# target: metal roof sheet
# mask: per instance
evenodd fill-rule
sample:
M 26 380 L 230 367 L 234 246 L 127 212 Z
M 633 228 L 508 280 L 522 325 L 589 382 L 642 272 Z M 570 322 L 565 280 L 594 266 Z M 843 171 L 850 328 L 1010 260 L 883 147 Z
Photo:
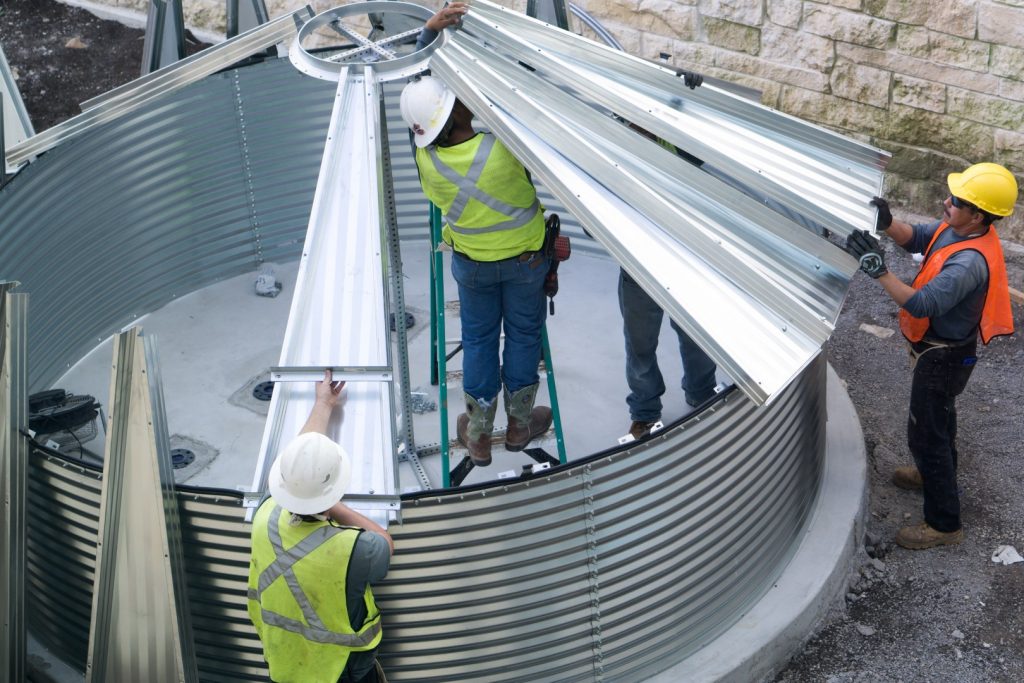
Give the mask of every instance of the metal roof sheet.
M 590 232 L 757 404 L 770 401 L 814 356 L 831 333 L 856 263 L 839 248 L 805 229 L 815 224 L 840 235 L 873 225 L 874 210 L 867 202 L 880 189 L 887 153 L 706 85 L 690 91 L 674 72 L 482 0 L 465 16 L 461 30 L 448 32 L 429 62 L 434 75 L 441 78 L 579 220 Z M 699 168 L 627 126 L 626 120 L 706 162 L 711 167 Z

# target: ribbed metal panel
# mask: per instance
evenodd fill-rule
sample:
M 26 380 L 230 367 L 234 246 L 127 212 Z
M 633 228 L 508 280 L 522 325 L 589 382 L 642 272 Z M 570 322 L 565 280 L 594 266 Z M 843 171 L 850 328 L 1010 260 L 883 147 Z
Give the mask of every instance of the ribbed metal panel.
M 285 261 L 298 257 L 307 224 L 332 101 L 333 85 L 298 74 L 285 59 L 218 74 L 70 140 L 38 158 L 0 190 L 0 275 L 19 281 L 35 297 L 29 332 L 31 387 L 47 387 L 65 368 L 99 341 L 149 311 L 212 282 L 253 270 L 264 260 Z M 301 119 L 283 101 L 303 111 Z
M 243 495 L 234 492 L 182 488 L 178 494 L 181 517 L 181 528 L 197 664 L 202 681 L 215 681 L 266 680 L 266 671 L 261 648 L 246 611 L 246 584 L 249 566 L 250 526 L 244 523 L 245 509 L 242 504 Z
M 601 458 L 536 481 L 442 497 L 425 495 L 403 504 L 403 525 L 393 529 L 397 552 L 386 583 L 375 593 L 386 617 L 385 663 L 390 679 L 398 681 L 588 681 L 603 673 L 607 680 L 637 681 L 680 660 L 714 638 L 768 588 L 792 552 L 817 488 L 824 433 L 824 358 L 820 358 L 768 409 L 758 409 L 736 394 L 704 416 L 633 452 Z
M 861 199 L 864 195 L 881 189 L 881 172 L 891 156 L 886 152 L 739 97 L 712 85 L 687 91 L 674 71 L 551 27 L 486 0 L 481 0 L 467 17 L 466 27 L 471 33 L 483 29 L 492 52 L 518 53 L 523 43 L 530 43 L 526 62 L 548 79 L 565 82 L 577 90 L 577 95 L 619 115 L 721 169 L 758 192 L 814 218 L 818 223 L 843 235 L 872 222 L 875 210 Z
M 185 588 L 178 508 L 155 341 L 143 338 L 138 325 L 118 335 L 113 342 L 113 363 L 103 475 L 86 678 L 86 683 L 142 679 L 154 683 L 197 683 L 198 677 L 193 654 L 190 612 Z
M 337 85 L 331 122 L 325 140 L 320 172 L 278 365 L 293 370 L 274 380 L 291 382 L 274 390 L 251 489 L 265 490 L 270 465 L 285 444 L 301 431 L 316 401 L 314 381 L 323 378 L 323 367 L 377 368 L 372 378 L 365 372 L 350 377 L 345 400 L 345 419 L 331 424 L 325 433 L 352 456 L 348 493 L 391 497 L 390 501 L 357 501 L 351 504 L 386 527 L 390 511 L 398 508 L 391 377 L 394 373 L 388 319 L 387 231 L 381 180 L 380 91 L 371 69 L 354 66 L 344 68 Z M 381 380 L 381 368 L 389 375 Z
M 770 402 L 818 352 L 831 332 L 856 263 L 845 252 L 803 227 L 815 223 L 844 232 L 870 225 L 870 199 L 880 184 L 886 154 L 708 86 L 689 92 L 673 72 L 480 0 L 465 18 L 461 31 L 445 32 L 430 61 L 430 69 L 550 188 L 627 271 L 756 403 Z M 695 167 L 639 131 L 695 154 L 713 167 Z M 745 150 L 778 150 L 775 154 L 748 156 Z M 793 204 L 794 212 L 772 210 Z
M 86 663 L 96 554 L 99 510 L 102 481 L 99 470 L 33 449 L 30 457 L 28 506 L 26 599 L 28 630 L 41 642 L 71 665 L 84 672 Z
M 443 494 L 423 494 L 403 500 L 403 525 L 391 527 L 397 548 L 388 577 L 374 592 L 384 613 L 385 635 L 381 656 L 391 681 L 589 681 L 602 674 L 606 680 L 638 681 L 681 660 L 728 627 L 779 576 L 798 541 L 820 479 L 825 421 L 825 358 L 820 356 L 770 407 L 756 408 L 736 392 L 708 411 L 625 453 L 602 455 L 532 480 Z M 30 483 L 29 572 L 29 625 L 35 636 L 74 665 L 84 668 L 99 500 L 98 473 L 81 465 L 35 452 Z M 198 667 L 202 681 L 266 680 L 261 648 L 247 617 L 245 598 L 250 533 L 239 493 L 179 488 L 182 537 Z
M 20 430 L 28 423 L 29 403 L 27 389 L 27 328 L 28 294 L 11 292 L 18 283 L 0 282 L 0 498 L 4 502 L 0 514 L 0 625 L 0 676 L 15 681 L 25 678 L 26 650 L 26 558 L 26 508 L 29 447 Z
M 34 130 L 15 80 L 2 48 L 0 46 L 0 122 L 2 126 L 0 137 L 1 149 L 6 150 L 19 144 L 32 135 Z M 4 163 L 0 170 L 9 172 L 14 170 L 13 166 L 7 164 L 5 157 L 0 163 Z
M 86 662 L 102 478 L 98 470 L 37 449 L 32 454 L 29 484 L 29 505 L 27 595 L 28 626 L 32 634 L 71 665 L 84 671 Z M 246 611 L 246 583 L 249 561 L 249 527 L 245 524 L 241 493 L 182 488 L 178 492 L 181 530 L 195 650 L 201 681 L 267 680 L 262 650 Z

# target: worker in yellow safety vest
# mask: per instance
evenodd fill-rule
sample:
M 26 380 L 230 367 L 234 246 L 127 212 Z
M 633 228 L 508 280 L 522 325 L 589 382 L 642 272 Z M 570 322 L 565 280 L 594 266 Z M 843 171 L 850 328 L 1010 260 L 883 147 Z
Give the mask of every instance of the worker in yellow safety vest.
M 261 504 L 253 520 L 251 561 L 248 583 L 248 612 L 261 640 L 272 680 L 279 683 L 377 683 L 385 680 L 376 659 L 376 650 L 382 638 L 381 618 L 369 586 L 385 577 L 393 550 L 393 540 L 384 528 L 340 502 L 350 480 L 350 462 L 342 448 L 326 436 L 327 426 L 345 382 L 333 382 L 330 370 L 316 387 L 316 402 L 301 432 L 282 451 L 270 469 L 268 484 L 270 496 Z
M 553 418 L 550 407 L 535 407 L 542 342 L 541 336 L 546 314 L 544 284 L 550 261 L 544 250 L 545 218 L 529 173 L 494 134 L 473 131 L 473 114 L 440 79 L 428 76 L 412 81 L 401 94 L 401 114 L 412 132 L 423 193 L 442 211 L 445 223 L 441 237 L 453 249 L 452 272 L 459 290 L 465 411 L 457 420 L 457 435 L 476 466 L 491 463 L 491 441 L 499 388 L 504 387 L 504 403 L 508 421 L 504 448 L 517 452 L 550 427 Z M 428 20 L 424 33 L 453 25 L 467 9 L 462 3 L 453 3 Z M 499 348 L 502 325 L 505 335 L 499 374 Z
M 979 163 L 946 178 L 950 194 L 943 203 L 943 219 L 916 225 L 894 220 L 887 201 L 876 197 L 871 201 L 878 209 L 877 227 L 905 250 L 925 255 L 921 270 L 910 286 L 888 271 L 878 240 L 863 230 L 849 236 L 846 249 L 859 259 L 861 269 L 876 280 L 899 306 L 899 327 L 909 342 L 914 365 L 908 425 L 908 443 L 915 465 L 896 468 L 892 478 L 895 486 L 923 491 L 924 523 L 901 528 L 894 539 L 901 546 L 912 550 L 959 543 L 963 540 L 957 473 L 957 434 L 956 397 L 963 392 L 975 366 L 978 336 L 986 345 L 996 336 L 1013 334 L 1014 329 L 1005 261 L 994 221 L 1012 214 L 1018 195 L 1018 183 L 1009 169 L 994 163 Z

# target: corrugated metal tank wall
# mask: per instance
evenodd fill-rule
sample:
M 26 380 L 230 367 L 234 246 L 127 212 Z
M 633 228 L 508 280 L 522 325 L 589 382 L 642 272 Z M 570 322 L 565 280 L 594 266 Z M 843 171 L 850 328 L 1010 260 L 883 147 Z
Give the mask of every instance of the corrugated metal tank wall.
M 735 391 L 713 408 L 626 452 L 597 455 L 532 480 L 446 493 L 423 493 L 403 498 L 403 524 L 392 527 L 397 549 L 387 580 L 375 591 L 386 623 L 381 659 L 393 681 L 589 681 L 601 671 L 606 680 L 637 681 L 686 657 L 732 624 L 778 577 L 799 540 L 820 479 L 825 423 L 825 360 L 820 356 L 775 404 L 759 409 Z M 99 499 L 98 472 L 37 450 L 32 456 L 29 540 L 29 629 L 39 640 L 84 670 Z M 247 617 L 245 597 L 249 540 L 239 493 L 190 489 L 178 490 L 196 651 L 203 681 L 266 680 L 260 646 Z
M 147 312 L 213 282 L 256 269 L 262 261 L 283 262 L 298 258 L 305 235 L 336 85 L 302 75 L 285 59 L 276 59 L 242 68 L 227 70 L 68 141 L 40 156 L 0 191 L 0 276 L 18 281 L 33 297 L 29 336 L 31 385 L 34 391 L 46 387 L 95 344 Z M 401 239 L 424 239 L 427 235 L 427 205 L 419 186 L 406 131 L 396 104 L 403 83 L 391 83 L 386 89 Z M 561 207 L 544 191 L 540 198 L 553 210 Z M 574 222 L 563 221 L 567 234 L 573 234 Z
M 147 312 L 220 279 L 255 270 L 260 259 L 281 261 L 297 258 L 305 234 L 333 92 L 330 84 L 300 75 L 284 60 L 223 72 L 68 141 L 39 157 L 0 191 L 0 275 L 19 281 L 32 296 L 29 330 L 30 383 L 34 391 L 47 386 L 98 342 Z
M 389 579 L 378 591 L 385 618 L 384 662 L 394 681 L 529 680 L 636 680 L 681 659 L 729 625 L 770 586 L 793 550 L 817 490 L 823 453 L 825 364 L 820 356 L 774 405 L 758 410 L 735 392 L 713 408 L 629 452 L 598 456 L 529 482 L 404 499 L 404 525 L 394 527 L 398 550 Z M 0 276 L 21 281 L 30 294 L 30 373 L 34 389 L 47 386 L 103 337 L 176 296 L 255 268 L 261 260 L 284 261 L 299 255 L 313 195 L 335 85 L 301 76 L 283 59 L 216 75 L 121 119 L 108 123 L 43 155 L 0 191 Z M 28 541 L 30 631 L 82 670 L 87 649 L 100 485 L 98 472 L 37 450 L 32 460 Z M 197 655 L 203 681 L 265 680 L 260 649 L 244 609 L 249 544 L 239 497 L 226 491 L 179 491 Z M 393 112 L 389 121 L 403 239 L 423 239 L 425 213 L 403 125 Z M 400 83 L 387 86 L 389 102 L 396 98 Z

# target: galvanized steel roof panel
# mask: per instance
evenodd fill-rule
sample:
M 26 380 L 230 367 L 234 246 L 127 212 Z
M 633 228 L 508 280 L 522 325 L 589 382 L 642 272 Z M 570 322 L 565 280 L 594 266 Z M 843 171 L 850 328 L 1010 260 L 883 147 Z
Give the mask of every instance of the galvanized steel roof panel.
M 707 86 L 688 92 L 674 73 L 481 0 L 464 19 L 463 30 L 448 33 L 431 59 L 431 68 L 575 215 L 620 263 L 758 404 L 769 401 L 813 358 L 832 331 L 856 263 L 840 249 L 801 227 L 815 224 L 843 234 L 872 224 L 874 210 L 866 201 L 879 190 L 886 153 Z M 714 165 L 701 170 L 624 126 L 613 113 Z M 735 189 L 738 183 L 755 197 Z
M 353 367 L 372 368 L 391 367 L 383 218 L 381 207 L 379 86 L 369 68 L 344 67 L 338 83 L 308 227 L 280 357 L 281 367 L 298 368 Z M 390 382 L 349 380 L 343 400 L 345 419 L 331 421 L 327 434 L 350 455 L 352 481 L 347 490 L 348 494 L 396 495 L 397 487 L 393 441 L 394 429 Z M 255 473 L 254 490 L 265 490 L 268 467 L 282 447 L 301 430 L 315 403 L 315 387 L 309 382 L 276 386 Z M 375 502 L 349 502 L 386 525 L 389 517 Z

